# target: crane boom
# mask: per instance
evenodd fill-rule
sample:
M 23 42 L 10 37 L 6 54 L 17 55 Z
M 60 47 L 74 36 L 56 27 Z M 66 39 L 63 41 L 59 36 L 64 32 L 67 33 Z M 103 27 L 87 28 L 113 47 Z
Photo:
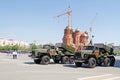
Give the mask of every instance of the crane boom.
M 68 11 L 64 13 L 57 16 L 56 17 L 56 18 L 60 18 L 59 17 L 67 14 L 68 16 L 68 26 L 70 26 L 70 17 L 72 12 L 70 8 L 70 5 L 68 8 Z

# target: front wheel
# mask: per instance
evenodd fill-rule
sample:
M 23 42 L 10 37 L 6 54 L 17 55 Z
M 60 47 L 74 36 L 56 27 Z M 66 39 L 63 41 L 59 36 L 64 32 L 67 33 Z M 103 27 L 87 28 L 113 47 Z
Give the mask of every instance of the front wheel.
M 50 63 L 50 57 L 46 55 L 47 56 L 43 56 L 41 62 L 41 63 L 46 65 Z
M 97 67 L 96 66 L 96 59 L 94 58 L 89 58 L 88 62 L 88 66 L 91 68 Z

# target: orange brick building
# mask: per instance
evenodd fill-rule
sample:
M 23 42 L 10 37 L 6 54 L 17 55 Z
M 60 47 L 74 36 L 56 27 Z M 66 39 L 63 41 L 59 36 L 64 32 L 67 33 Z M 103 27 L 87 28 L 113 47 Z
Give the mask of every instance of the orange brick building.
M 74 31 L 73 30 L 69 25 L 65 28 L 64 33 L 63 40 L 63 44 L 70 45 L 68 46 L 72 46 L 77 50 L 83 49 L 82 48 L 82 47 L 89 44 L 88 41 L 88 32 L 81 32 L 81 31 L 77 29 Z

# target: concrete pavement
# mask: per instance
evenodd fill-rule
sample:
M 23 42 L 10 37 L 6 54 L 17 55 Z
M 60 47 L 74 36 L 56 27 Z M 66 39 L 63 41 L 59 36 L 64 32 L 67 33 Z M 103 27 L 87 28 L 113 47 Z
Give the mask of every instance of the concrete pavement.
M 73 64 L 55 64 L 52 62 L 48 65 L 42 65 L 34 64 L 33 60 L 27 56 L 29 55 L 27 54 L 22 54 L 18 56 L 18 59 L 14 60 L 13 61 L 12 56 L 4 54 L 5 53 L 0 53 L 0 80 L 108 80 L 120 80 L 120 56 L 117 56 L 116 59 L 117 59 L 116 62 L 115 67 L 103 67 L 99 66 L 95 68 L 89 69 L 91 68 L 87 68 L 87 66 L 80 67 L 78 68 Z

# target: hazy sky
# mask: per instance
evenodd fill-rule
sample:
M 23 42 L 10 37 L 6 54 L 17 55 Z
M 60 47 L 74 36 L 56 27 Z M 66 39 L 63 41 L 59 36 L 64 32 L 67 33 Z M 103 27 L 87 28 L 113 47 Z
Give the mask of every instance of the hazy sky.
M 95 36 L 93 40 L 94 40 L 94 42 L 106 43 L 104 42 L 112 43 L 116 43 L 120 44 L 120 38 L 119 33 L 120 35 L 120 0 L 0 0 L 0 37 L 3 38 L 13 39 L 25 41 L 30 43 L 36 40 L 38 44 L 39 43 L 43 44 L 46 43 L 55 43 L 62 42 L 62 39 L 65 27 L 67 26 L 67 15 L 62 16 L 57 19 L 56 19 L 53 17 L 66 12 L 69 5 L 71 6 L 72 12 L 71 21 L 71 25 L 74 30 L 79 27 L 80 31 L 88 31 L 89 33 L 89 29 L 90 25 L 93 25 L 93 35 Z M 96 14 L 97 12 L 98 14 L 95 19 L 91 24 L 91 22 Z

